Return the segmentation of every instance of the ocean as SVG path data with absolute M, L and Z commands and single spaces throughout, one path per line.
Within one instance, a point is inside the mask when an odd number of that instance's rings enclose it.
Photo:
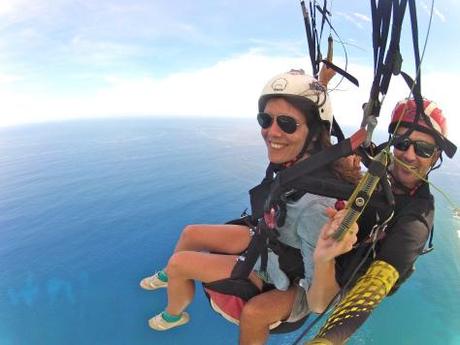
M 142 290 L 138 284 L 141 278 L 164 266 L 183 227 L 195 223 L 221 223 L 239 216 L 249 204 L 247 191 L 263 177 L 267 159 L 256 120 L 138 118 L 131 119 L 91 120 L 22 126 L 0 129 L 0 345 L 145 344 L 237 344 L 238 328 L 212 312 L 199 286 L 194 301 L 188 309 L 192 319 L 188 325 L 166 332 L 155 332 L 148 327 L 147 320 L 165 308 L 166 290 L 151 292 Z M 347 344 L 460 345 L 460 220 L 453 218 L 452 207 L 440 192 L 433 191 L 436 198 L 435 250 L 419 259 L 413 276 L 395 295 L 385 300 Z M 460 157 L 451 161 L 446 158 L 442 169 L 432 172 L 431 181 L 460 205 Z M 270 345 L 292 344 L 300 331 L 272 337 Z

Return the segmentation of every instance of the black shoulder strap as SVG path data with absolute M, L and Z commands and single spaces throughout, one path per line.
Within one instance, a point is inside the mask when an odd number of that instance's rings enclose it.
M 265 211 L 271 210 L 269 209 L 281 200 L 282 194 L 292 189 L 295 189 L 296 184 L 302 176 L 309 174 L 314 171 L 329 164 L 338 159 L 352 154 L 355 149 L 361 145 L 366 137 L 366 132 L 364 129 L 360 129 L 350 137 L 317 153 L 281 172 L 277 175 L 272 184 L 270 193 L 265 203 Z

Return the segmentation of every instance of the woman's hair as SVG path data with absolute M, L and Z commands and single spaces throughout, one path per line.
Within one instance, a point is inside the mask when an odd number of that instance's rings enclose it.
M 361 162 L 360 156 L 354 154 L 349 156 L 340 158 L 336 160 L 329 164 L 329 168 L 331 169 L 335 176 L 345 181 L 356 185 L 360 180 L 362 176 L 360 161 Z M 322 149 L 332 146 L 331 140 L 331 136 L 329 132 L 326 128 L 323 128 L 317 140 L 318 146 Z
M 304 98 L 298 98 L 288 97 L 286 100 L 303 113 L 304 114 L 309 131 L 305 145 L 305 152 L 312 154 L 322 150 L 328 147 L 332 146 L 330 131 L 331 124 L 322 121 L 319 115 L 318 106 L 311 101 Z M 360 162 L 360 157 L 356 155 L 352 155 L 350 156 L 341 158 L 329 164 L 328 166 L 336 177 L 350 183 L 357 184 L 362 176 Z

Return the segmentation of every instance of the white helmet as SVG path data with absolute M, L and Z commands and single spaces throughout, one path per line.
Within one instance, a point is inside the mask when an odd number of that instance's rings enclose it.
M 268 82 L 263 89 L 258 104 L 259 108 L 259 112 L 263 112 L 266 104 L 269 99 L 278 96 L 285 96 L 288 98 L 293 97 L 301 100 L 306 99 L 317 105 L 320 118 L 323 121 L 327 121 L 329 130 L 331 129 L 333 118 L 332 109 L 328 94 L 326 89 L 319 81 L 312 77 L 305 74 L 304 69 L 296 70 L 292 69 L 288 72 L 277 75 Z

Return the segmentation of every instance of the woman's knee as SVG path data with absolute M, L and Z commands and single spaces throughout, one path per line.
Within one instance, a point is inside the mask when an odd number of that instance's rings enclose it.
M 190 264 L 189 253 L 185 251 L 180 251 L 182 252 L 177 252 L 173 254 L 170 258 L 168 262 L 167 267 L 168 276 L 171 277 L 184 275 L 184 274 L 187 270 L 188 265 Z
M 259 303 L 255 303 L 250 300 L 244 306 L 240 318 L 240 322 L 246 324 L 246 325 L 250 324 L 254 325 L 255 324 L 265 324 L 269 325 L 271 323 L 266 319 L 267 315 L 267 311 L 265 310 L 264 306 Z
M 262 326 L 268 326 L 278 321 L 287 319 L 292 309 L 292 305 L 295 297 L 295 293 L 294 289 L 290 289 L 287 291 L 272 290 L 268 292 L 260 294 L 248 301 L 242 311 L 241 318 L 241 322 L 252 325 L 253 327 Z
M 192 247 L 199 245 L 200 240 L 201 236 L 199 236 L 199 231 L 196 231 L 199 229 L 199 225 L 187 225 L 183 230 L 180 236 L 180 242 L 187 247 L 191 247 L 186 249 L 195 249 Z

